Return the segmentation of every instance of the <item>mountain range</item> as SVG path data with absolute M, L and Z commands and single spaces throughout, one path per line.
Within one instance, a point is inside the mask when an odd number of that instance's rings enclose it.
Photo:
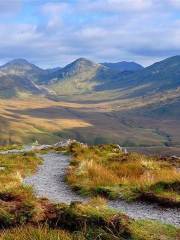
M 62 68 L 58 67 L 53 69 L 42 69 L 33 64 L 23 59 L 16 59 L 0 67 L 0 88 L 4 95 L 10 97 L 11 95 L 14 97 L 18 91 L 23 91 L 31 93 L 44 93 L 44 89 L 49 90 L 56 95 L 61 95 L 89 93 L 107 90 L 124 89 L 135 90 L 130 92 L 130 96 L 134 95 L 139 96 L 160 93 L 166 90 L 173 90 L 180 86 L 180 56 L 175 56 L 170 58 L 169 58 L 145 68 L 136 63 L 130 62 L 125 62 L 102 64 L 95 63 L 87 59 L 80 58 Z
M 17 105 L 13 111 L 23 121 L 27 114 L 32 117 L 36 117 L 40 115 L 42 119 L 54 118 L 55 115 L 59 119 L 75 119 L 79 121 L 84 121 L 89 124 L 87 128 L 70 126 L 66 120 L 64 131 L 52 130 L 52 137 L 65 135 L 77 138 L 86 141 L 91 128 L 92 139 L 101 139 L 96 142 L 107 141 L 131 144 L 151 145 L 156 143 L 169 145 L 174 144 L 180 144 L 180 110 L 179 106 L 180 100 L 180 56 L 174 56 L 145 67 L 137 63 L 133 62 L 103 63 L 96 63 L 84 58 L 80 58 L 65 66 L 48 69 L 43 69 L 23 59 L 16 59 L 11 61 L 0 67 L 0 102 L 3 102 L 4 106 L 15 99 L 20 105 L 28 99 L 36 99 L 37 106 L 44 101 L 50 105 L 58 104 L 55 109 L 51 107 L 44 109 L 41 107 L 36 111 L 29 108 L 20 110 Z M 6 125 L 7 130 L 11 129 L 12 121 L 9 117 L 12 113 L 12 109 L 5 118 L 7 106 L 0 118 L 0 129 Z M 35 128 L 43 132 L 47 132 L 47 128 L 36 126 Z M 64 109 L 59 108 L 59 104 L 63 102 Z M 101 126 L 101 120 L 104 124 L 104 127 Z M 51 128 L 48 128 L 48 132 L 51 132 Z M 40 116 L 36 122 L 40 121 Z M 96 128 L 101 128 L 100 132 Z M 123 137 L 119 135 L 123 133 Z

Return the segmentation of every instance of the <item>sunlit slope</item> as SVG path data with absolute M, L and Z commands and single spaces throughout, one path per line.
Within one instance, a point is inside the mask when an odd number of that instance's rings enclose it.
M 126 111 L 122 109 L 115 110 L 112 103 L 84 104 L 80 103 L 56 102 L 42 98 L 35 97 L 23 100 L 18 99 L 6 100 L 0 100 L 0 140 L 1 144 L 16 142 L 29 143 L 38 140 L 42 143 L 50 143 L 55 142 L 62 138 L 73 138 L 90 143 L 119 143 L 123 145 L 137 146 L 141 145 L 146 146 L 152 145 L 179 144 L 180 142 L 179 126 L 179 119 L 166 118 L 165 121 L 157 119 L 152 116 L 147 116 L 137 108 L 130 111 Z

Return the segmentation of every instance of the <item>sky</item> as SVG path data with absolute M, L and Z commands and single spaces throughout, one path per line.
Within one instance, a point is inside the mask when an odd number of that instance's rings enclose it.
M 0 65 L 14 58 L 24 58 L 44 68 L 48 67 L 63 66 L 80 57 L 84 57 L 96 62 L 135 61 L 145 66 L 152 64 L 152 63 L 174 55 L 180 55 L 180 0 L 65 0 L 0 0 Z

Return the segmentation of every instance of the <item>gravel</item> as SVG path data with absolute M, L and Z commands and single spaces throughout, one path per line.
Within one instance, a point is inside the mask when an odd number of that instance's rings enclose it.
M 88 199 L 84 197 L 80 196 L 73 192 L 69 186 L 64 182 L 65 172 L 69 164 L 70 157 L 66 155 L 54 153 L 48 153 L 40 156 L 44 159 L 44 164 L 40 165 L 38 170 L 35 175 L 25 178 L 24 183 L 33 186 L 37 195 L 40 197 L 46 197 L 54 202 L 62 202 L 69 203 L 72 201 L 87 201 Z M 125 213 L 129 216 L 135 219 L 148 219 L 159 220 L 165 223 L 172 224 L 178 226 L 180 225 L 180 213 L 179 209 L 175 208 L 162 208 L 157 205 L 153 204 L 149 204 L 141 202 L 137 202 L 129 203 L 122 200 L 115 200 L 113 201 L 109 201 L 109 206 L 113 208 L 121 211 Z

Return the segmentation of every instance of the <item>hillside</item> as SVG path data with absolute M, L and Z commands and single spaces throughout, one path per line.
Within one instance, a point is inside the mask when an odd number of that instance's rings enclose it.
M 23 59 L 17 59 L 13 60 L 0 67 L 0 71 L 7 75 L 14 75 L 22 77 L 26 77 L 26 78 L 34 81 L 34 82 L 38 81 L 39 78 L 44 75 L 46 71 L 40 68 L 35 65 L 28 62 L 27 60 Z
M 162 61 L 155 63 L 152 65 L 141 70 L 130 75 L 124 76 L 121 75 L 118 82 L 116 81 L 112 81 L 108 84 L 104 84 L 99 90 L 105 89 L 128 88 L 129 90 L 133 88 L 139 88 L 132 94 L 135 95 L 141 95 L 160 93 L 166 90 L 173 90 L 180 86 L 180 56 L 175 56 L 166 59 Z
M 95 63 L 87 59 L 81 58 L 80 58 L 69 64 L 63 68 L 59 70 L 56 74 L 56 77 L 49 81 L 48 86 L 51 89 L 55 91 L 57 95 L 75 94 L 79 94 L 91 92 L 98 86 L 100 86 L 104 83 L 118 78 L 119 73 L 116 71 L 111 70 L 111 69 L 100 64 Z
M 109 63 L 111 62 L 105 63 L 101 63 L 101 64 L 114 70 L 116 70 L 120 72 L 129 71 L 131 72 L 135 72 L 139 70 L 143 69 L 143 66 L 135 62 L 131 62 L 121 61 L 123 62 Z
M 5 75 L 0 73 L 0 97 L 3 98 L 9 98 L 22 95 L 23 94 L 40 94 L 41 92 L 40 88 L 32 81 L 22 76 L 22 77 L 14 75 Z
M 43 143 L 58 141 L 60 138 L 69 137 L 90 143 L 117 143 L 127 146 L 175 146 L 180 145 L 180 112 L 179 108 L 180 98 L 180 57 L 176 56 L 169 58 L 133 73 L 126 72 L 121 73 L 104 66 L 82 58 L 76 60 L 63 68 L 59 68 L 48 70 L 43 70 L 24 60 L 16 60 L 5 65 L 0 68 L 0 102 L 1 106 L 0 115 L 0 128 L 1 134 L 0 143 L 17 142 L 31 142 L 37 139 Z M 42 77 L 45 72 L 46 78 Z

